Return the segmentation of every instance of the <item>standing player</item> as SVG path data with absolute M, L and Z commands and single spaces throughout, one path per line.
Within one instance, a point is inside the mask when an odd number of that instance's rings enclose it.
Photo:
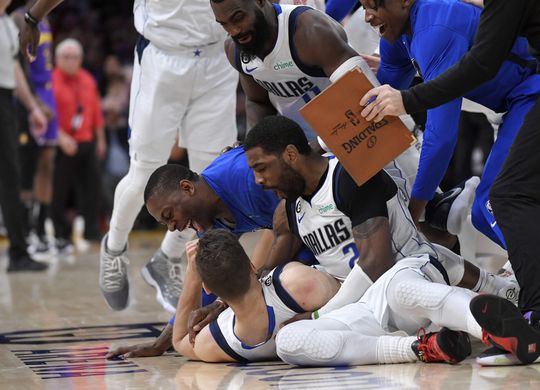
M 381 49 L 381 62 L 377 76 L 381 82 L 400 88 L 408 87 L 418 71 L 426 82 L 433 79 L 459 61 L 472 45 L 479 21 L 480 9 L 456 0 L 433 1 L 429 0 L 410 1 L 403 5 L 399 2 L 380 4 L 372 0 L 362 2 L 366 10 L 366 21 L 382 32 Z M 497 133 L 497 137 L 485 166 L 472 209 L 472 222 L 477 229 L 504 248 L 506 244 L 493 214 L 488 197 L 489 190 L 501 167 L 516 134 L 526 114 L 540 95 L 540 75 L 536 74 L 536 65 L 533 57 L 529 54 L 526 39 L 517 39 L 507 59 L 502 65 L 496 77 L 464 95 L 468 99 L 483 105 L 497 112 L 506 112 Z M 429 110 L 417 178 L 414 184 L 410 209 L 415 221 L 426 204 L 433 196 L 449 164 L 456 141 L 462 99 L 456 99 L 448 103 Z M 399 16 L 392 16 L 399 11 Z
M 153 2 L 134 0 L 134 23 L 140 36 L 135 49 L 134 69 L 131 89 L 129 122 L 131 131 L 130 142 L 130 170 L 117 186 L 109 232 L 103 239 L 101 247 L 99 284 L 107 303 L 115 310 L 122 310 L 128 305 L 129 289 L 126 266 L 129 262 L 127 255 L 128 235 L 143 203 L 143 190 L 151 173 L 166 162 L 177 134 L 181 144 L 188 149 L 190 168 L 197 172 L 202 171 L 219 153 L 222 148 L 233 143 L 237 134 L 235 115 L 237 76 L 228 65 L 222 49 L 225 36 L 218 26 L 212 22 L 213 17 L 207 0 L 165 0 Z M 160 249 L 149 264 L 161 277 L 148 281 L 160 289 L 178 289 L 181 285 L 180 275 L 173 272 L 174 278 L 169 277 L 171 269 L 177 268 L 187 240 L 192 237 L 191 233 L 168 232 Z M 29 10 L 25 20 L 30 23 L 37 22 L 62 0 L 39 0 Z M 22 36 L 23 50 L 32 49 L 37 42 L 35 27 L 27 27 Z M 169 303 L 174 306 L 179 297 L 175 296 Z

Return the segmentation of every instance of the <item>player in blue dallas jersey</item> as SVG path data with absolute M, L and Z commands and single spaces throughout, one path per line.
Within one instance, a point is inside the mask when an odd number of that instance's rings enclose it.
M 381 62 L 377 76 L 380 82 L 398 89 L 406 89 L 418 71 L 426 82 L 433 79 L 458 62 L 473 44 L 481 9 L 457 0 L 361 0 L 366 12 L 366 22 L 379 29 L 381 36 Z M 464 95 L 468 99 L 483 105 L 497 112 L 506 112 L 477 189 L 472 211 L 472 220 L 475 227 L 501 246 L 506 247 L 502 234 L 493 215 L 488 198 L 489 190 L 499 171 L 526 114 L 540 95 L 540 75 L 536 74 L 534 58 L 528 53 L 526 40 L 519 37 L 495 78 Z M 456 143 L 461 104 L 461 98 L 429 110 L 417 177 L 413 187 L 410 209 L 413 216 L 417 220 L 421 209 L 433 196 L 448 166 Z

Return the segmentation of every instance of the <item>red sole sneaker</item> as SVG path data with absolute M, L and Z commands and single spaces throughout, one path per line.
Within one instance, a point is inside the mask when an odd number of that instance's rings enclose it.
M 499 346 L 515 355 L 522 363 L 527 364 L 534 362 L 540 355 L 540 333 L 529 325 L 517 307 L 513 305 L 510 301 L 500 297 L 492 295 L 478 295 L 471 300 L 470 305 L 471 312 L 478 323 L 488 334 L 491 339 Z

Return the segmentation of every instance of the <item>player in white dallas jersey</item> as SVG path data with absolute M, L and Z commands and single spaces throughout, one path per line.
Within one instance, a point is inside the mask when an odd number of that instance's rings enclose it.
M 187 247 L 188 267 L 186 274 L 186 284 L 182 292 L 173 331 L 173 345 L 179 353 L 191 359 L 212 362 L 225 362 L 230 361 L 245 362 L 277 359 L 275 337 L 280 324 L 293 317 L 297 313 L 323 306 L 339 289 L 339 283 L 329 275 L 297 262 L 292 262 L 277 268 L 260 281 L 256 277 L 254 268 L 235 235 L 223 229 L 215 229 L 207 232 L 198 242 L 190 242 Z M 202 329 L 195 339 L 190 341 L 188 333 L 188 318 L 192 310 L 198 307 L 200 301 L 201 287 L 218 295 L 230 307 L 219 315 L 217 319 Z
M 337 278 L 345 281 L 340 291 L 323 309 L 321 314 L 359 300 L 368 287 L 399 260 L 412 255 L 428 254 L 434 265 L 444 274 L 448 284 L 457 285 L 477 291 L 481 291 L 504 295 L 517 286 L 503 278 L 492 275 L 479 269 L 445 248 L 429 243 L 412 222 L 403 194 L 397 191 L 396 184 L 383 170 L 361 186 L 357 185 L 336 160 L 323 157 L 312 152 L 299 125 L 287 118 L 280 116 L 271 116 L 260 121 L 247 136 L 244 146 L 249 166 L 253 169 L 256 181 L 266 189 L 274 190 L 289 202 L 288 219 L 283 204 L 278 206 L 274 219 L 274 233 L 280 245 L 274 245 L 267 262 L 268 269 L 290 259 L 303 243 L 312 249 L 321 267 Z M 275 248 L 289 248 L 289 252 L 281 250 Z
M 297 111 L 332 82 L 336 80 L 349 70 L 358 66 L 376 86 L 378 81 L 366 62 L 347 42 L 347 36 L 339 24 L 327 15 L 310 7 L 273 4 L 264 0 L 247 1 L 237 0 L 210 0 L 216 19 L 231 36 L 224 45 L 230 62 L 240 74 L 240 81 L 246 96 L 246 111 L 249 129 L 265 116 L 278 113 L 294 120 L 301 125 L 310 141 L 315 137 L 314 133 Z M 458 234 L 468 214 L 476 186 L 468 186 L 453 193 L 460 199 L 444 212 L 437 225 L 444 229 L 449 221 L 453 234 Z M 403 187 L 409 194 L 415 179 L 420 155 L 415 147 L 411 147 L 396 159 L 397 163 L 391 165 L 393 177 L 399 176 L 403 182 Z M 414 124 L 408 117 L 405 122 L 411 129 Z M 317 149 L 321 149 L 314 139 L 310 144 Z M 441 212 L 433 212 L 438 218 Z
M 244 146 L 249 166 L 253 169 L 256 181 L 266 189 L 274 190 L 287 199 L 289 219 L 275 216 L 274 228 L 277 243 L 284 247 L 282 240 L 288 240 L 290 251 L 298 247 L 302 242 L 312 249 L 322 268 L 337 278 L 345 280 L 338 293 L 320 310 L 313 314 L 332 317 L 331 311 L 365 299 L 372 319 L 368 324 L 368 335 L 378 336 L 401 329 L 409 334 L 426 323 L 428 319 L 440 325 L 447 325 L 459 331 L 468 331 L 478 336 L 481 331 L 472 316 L 462 316 L 453 323 L 450 319 L 460 312 L 465 313 L 472 293 L 450 286 L 459 284 L 477 290 L 496 290 L 498 294 L 505 295 L 509 288 L 516 289 L 515 285 L 503 279 L 479 270 L 452 252 L 433 246 L 417 230 L 393 180 L 382 170 L 359 187 L 337 161 L 313 153 L 301 128 L 293 121 L 282 116 L 271 116 L 260 121 L 247 135 Z M 467 334 L 446 330 L 430 336 L 418 347 L 426 361 L 459 361 L 465 357 L 470 349 Z M 315 350 L 324 352 L 325 337 L 312 339 L 310 334 L 304 334 L 299 345 L 291 336 L 284 340 L 286 356 L 297 354 L 293 347 L 297 345 L 302 356 L 309 356 L 310 346 L 315 345 Z M 309 360 L 305 364 L 330 364 L 334 362 L 334 355 L 327 357 L 322 356 Z M 278 263 L 289 258 L 292 254 L 274 251 L 269 260 Z M 405 338 L 406 348 L 405 358 L 418 358 L 411 346 L 412 338 Z M 389 283 L 398 272 L 403 282 L 387 294 Z M 403 271 L 415 268 L 423 272 L 419 277 L 424 283 L 419 282 L 415 276 Z M 453 351 L 445 346 L 453 339 L 460 347 L 458 351 Z M 480 272 L 480 277 L 473 281 L 465 272 Z M 415 313 L 413 309 L 427 301 L 424 312 Z M 393 299 L 402 310 L 387 310 Z M 407 309 L 411 312 L 412 320 L 407 322 L 402 316 Z M 340 342 L 334 351 L 338 355 L 344 342 Z M 444 353 L 433 354 L 432 349 L 442 348 Z M 434 321 L 442 312 L 444 322 Z M 392 313 L 400 313 L 400 319 L 392 318 Z M 373 355 L 365 357 L 373 363 Z M 384 289 L 384 294 L 377 294 L 380 288 Z M 336 364 L 348 361 L 338 359 Z M 291 357 L 290 362 L 299 363 Z

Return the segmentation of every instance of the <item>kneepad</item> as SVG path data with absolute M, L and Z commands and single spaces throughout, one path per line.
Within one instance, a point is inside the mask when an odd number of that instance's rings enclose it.
M 428 309 L 439 309 L 444 303 L 445 299 L 450 293 L 452 291 L 450 287 L 446 285 L 426 281 L 412 280 L 403 280 L 398 282 L 397 282 L 395 286 L 390 285 L 388 291 L 388 301 L 390 306 L 397 305 L 408 309 L 416 307 L 422 307 Z

